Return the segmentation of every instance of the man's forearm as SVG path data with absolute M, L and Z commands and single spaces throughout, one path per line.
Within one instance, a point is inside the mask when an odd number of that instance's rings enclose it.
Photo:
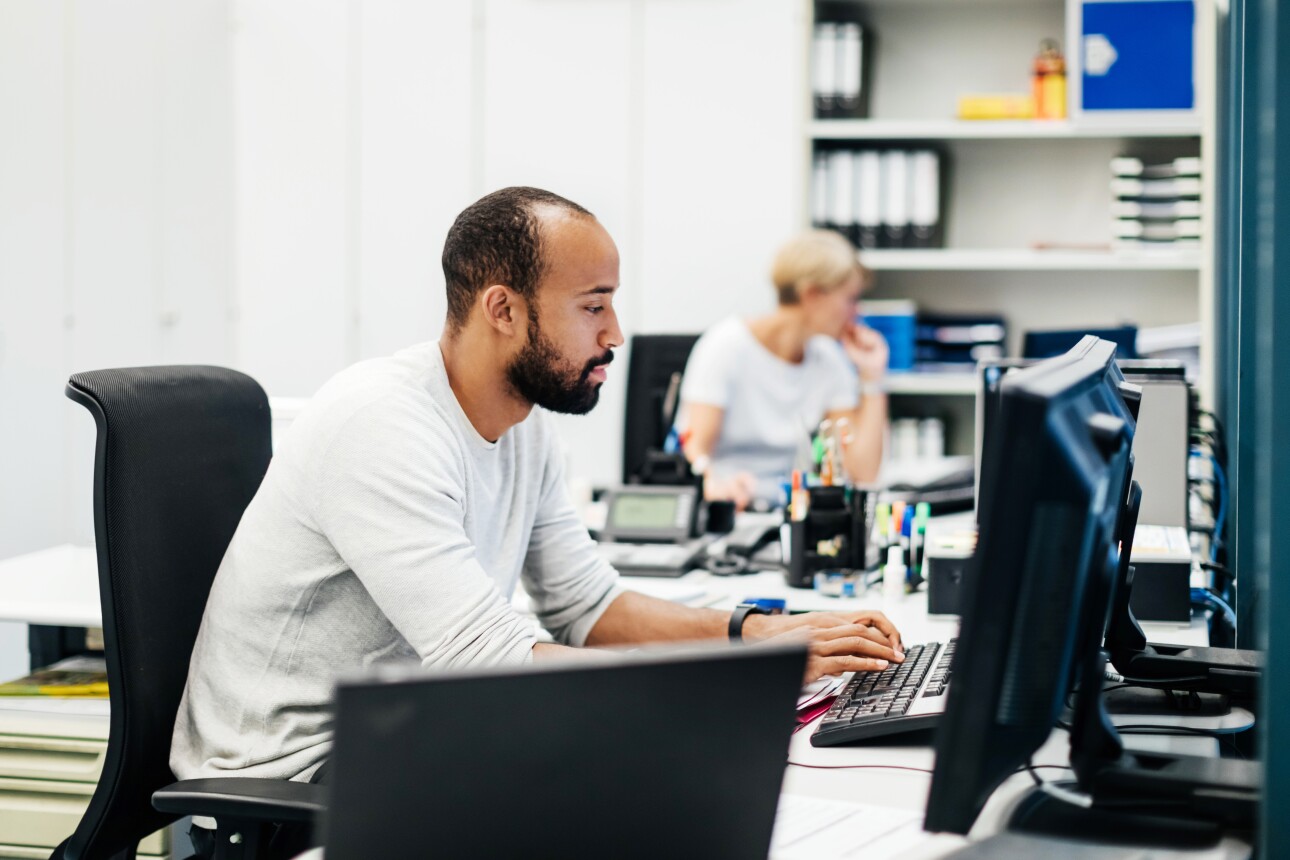
M 727 636 L 730 613 L 711 609 L 695 608 L 629 591 L 617 597 L 604 612 L 587 637 L 586 644 L 592 646 L 639 644 L 649 642 L 723 638 Z
M 534 644 L 532 651 L 534 661 L 543 661 L 553 659 L 586 659 L 590 657 L 596 659 L 602 659 L 606 652 L 599 652 L 586 649 L 571 647 L 549 642 L 539 642 Z

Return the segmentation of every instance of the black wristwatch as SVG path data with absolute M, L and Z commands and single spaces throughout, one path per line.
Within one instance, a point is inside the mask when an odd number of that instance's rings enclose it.
M 742 629 L 747 616 L 751 614 L 771 614 L 766 608 L 755 604 L 747 603 L 741 603 L 735 609 L 730 618 L 728 626 L 729 639 L 733 642 L 743 642 Z

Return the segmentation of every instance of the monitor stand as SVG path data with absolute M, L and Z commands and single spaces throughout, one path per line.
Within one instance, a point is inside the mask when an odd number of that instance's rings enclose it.
M 1052 788 L 1019 810 L 1010 827 L 1086 840 L 1092 835 L 1102 839 L 1127 838 L 1148 844 L 1171 847 L 1193 847 L 1213 844 L 1227 830 L 1246 832 L 1253 830 L 1262 793 L 1263 769 L 1258 762 L 1211 757 L 1127 751 L 1108 714 L 1102 685 L 1108 656 L 1099 646 L 1101 627 L 1096 625 L 1075 646 L 1083 656 L 1070 733 L 1070 761 L 1077 783 L 1064 799 Z M 1101 571 L 1091 572 L 1086 597 L 1091 618 L 1113 602 L 1122 553 L 1107 546 Z M 1129 496 L 1129 520 L 1135 519 L 1141 493 L 1135 481 Z
M 1117 568 L 1110 619 L 1104 643 L 1115 669 L 1135 684 L 1160 688 L 1226 694 L 1235 702 L 1253 707 L 1265 660 L 1263 652 L 1245 649 L 1191 647 L 1148 642 L 1130 606 L 1134 572 L 1129 560 L 1142 495 L 1140 485 L 1133 481 L 1122 519 L 1120 560 Z
M 1105 710 L 1101 688 L 1077 693 L 1076 711 L 1071 733 L 1071 763 L 1076 775 L 1076 785 L 1064 792 L 1038 787 L 1022 800 L 1008 823 L 1011 830 L 1088 841 L 1179 848 L 1203 847 L 1215 844 L 1226 831 L 1251 832 L 1261 798 L 1262 768 L 1258 762 L 1201 756 L 1126 751 Z M 1097 654 L 1098 678 L 1105 664 L 1105 655 Z
M 1111 715 L 1220 717 L 1231 713 L 1231 700 L 1227 694 L 1130 685 L 1126 686 L 1123 682 L 1105 681 L 1103 693 L 1106 710 Z
M 1141 811 L 1134 812 L 1104 807 L 1085 807 L 1049 794 L 1045 789 L 1037 787 L 1023 797 L 1009 820 L 1008 831 L 1050 837 L 1057 836 L 1086 842 L 1091 841 L 1113 845 L 1179 848 L 1200 848 L 1216 845 L 1223 835 L 1223 827 L 1214 821 L 1181 818 Z

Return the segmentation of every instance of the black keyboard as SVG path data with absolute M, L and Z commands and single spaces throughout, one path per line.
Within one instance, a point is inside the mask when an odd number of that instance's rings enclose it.
M 950 666 L 957 639 L 946 642 L 907 646 L 903 664 L 893 664 L 881 672 L 857 673 L 841 691 L 812 734 L 811 744 L 818 747 L 849 743 L 881 736 L 935 727 L 944 711 L 950 679 Z

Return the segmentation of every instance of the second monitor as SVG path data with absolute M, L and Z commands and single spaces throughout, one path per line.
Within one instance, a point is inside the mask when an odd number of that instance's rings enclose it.
M 1071 761 L 1077 781 L 1061 798 L 1039 789 L 1020 809 L 1013 826 L 1082 838 L 1095 834 L 1116 840 L 1193 844 L 1215 840 L 1224 827 L 1248 828 L 1253 820 L 1262 773 L 1255 763 L 1211 758 L 1127 752 L 1104 709 L 1100 693 L 1106 658 L 1101 649 L 1119 568 L 1121 522 L 1127 498 L 1135 420 L 1121 393 L 1126 383 L 1113 361 L 1114 345 L 1089 337 L 1063 356 L 1007 376 L 1002 382 L 997 427 L 992 430 L 981 487 L 980 532 L 953 671 L 955 678 L 937 741 L 937 757 L 925 822 L 928 830 L 967 833 L 993 789 L 1021 768 L 1050 735 L 1072 690 L 1076 691 L 1075 719 L 1071 728 Z

